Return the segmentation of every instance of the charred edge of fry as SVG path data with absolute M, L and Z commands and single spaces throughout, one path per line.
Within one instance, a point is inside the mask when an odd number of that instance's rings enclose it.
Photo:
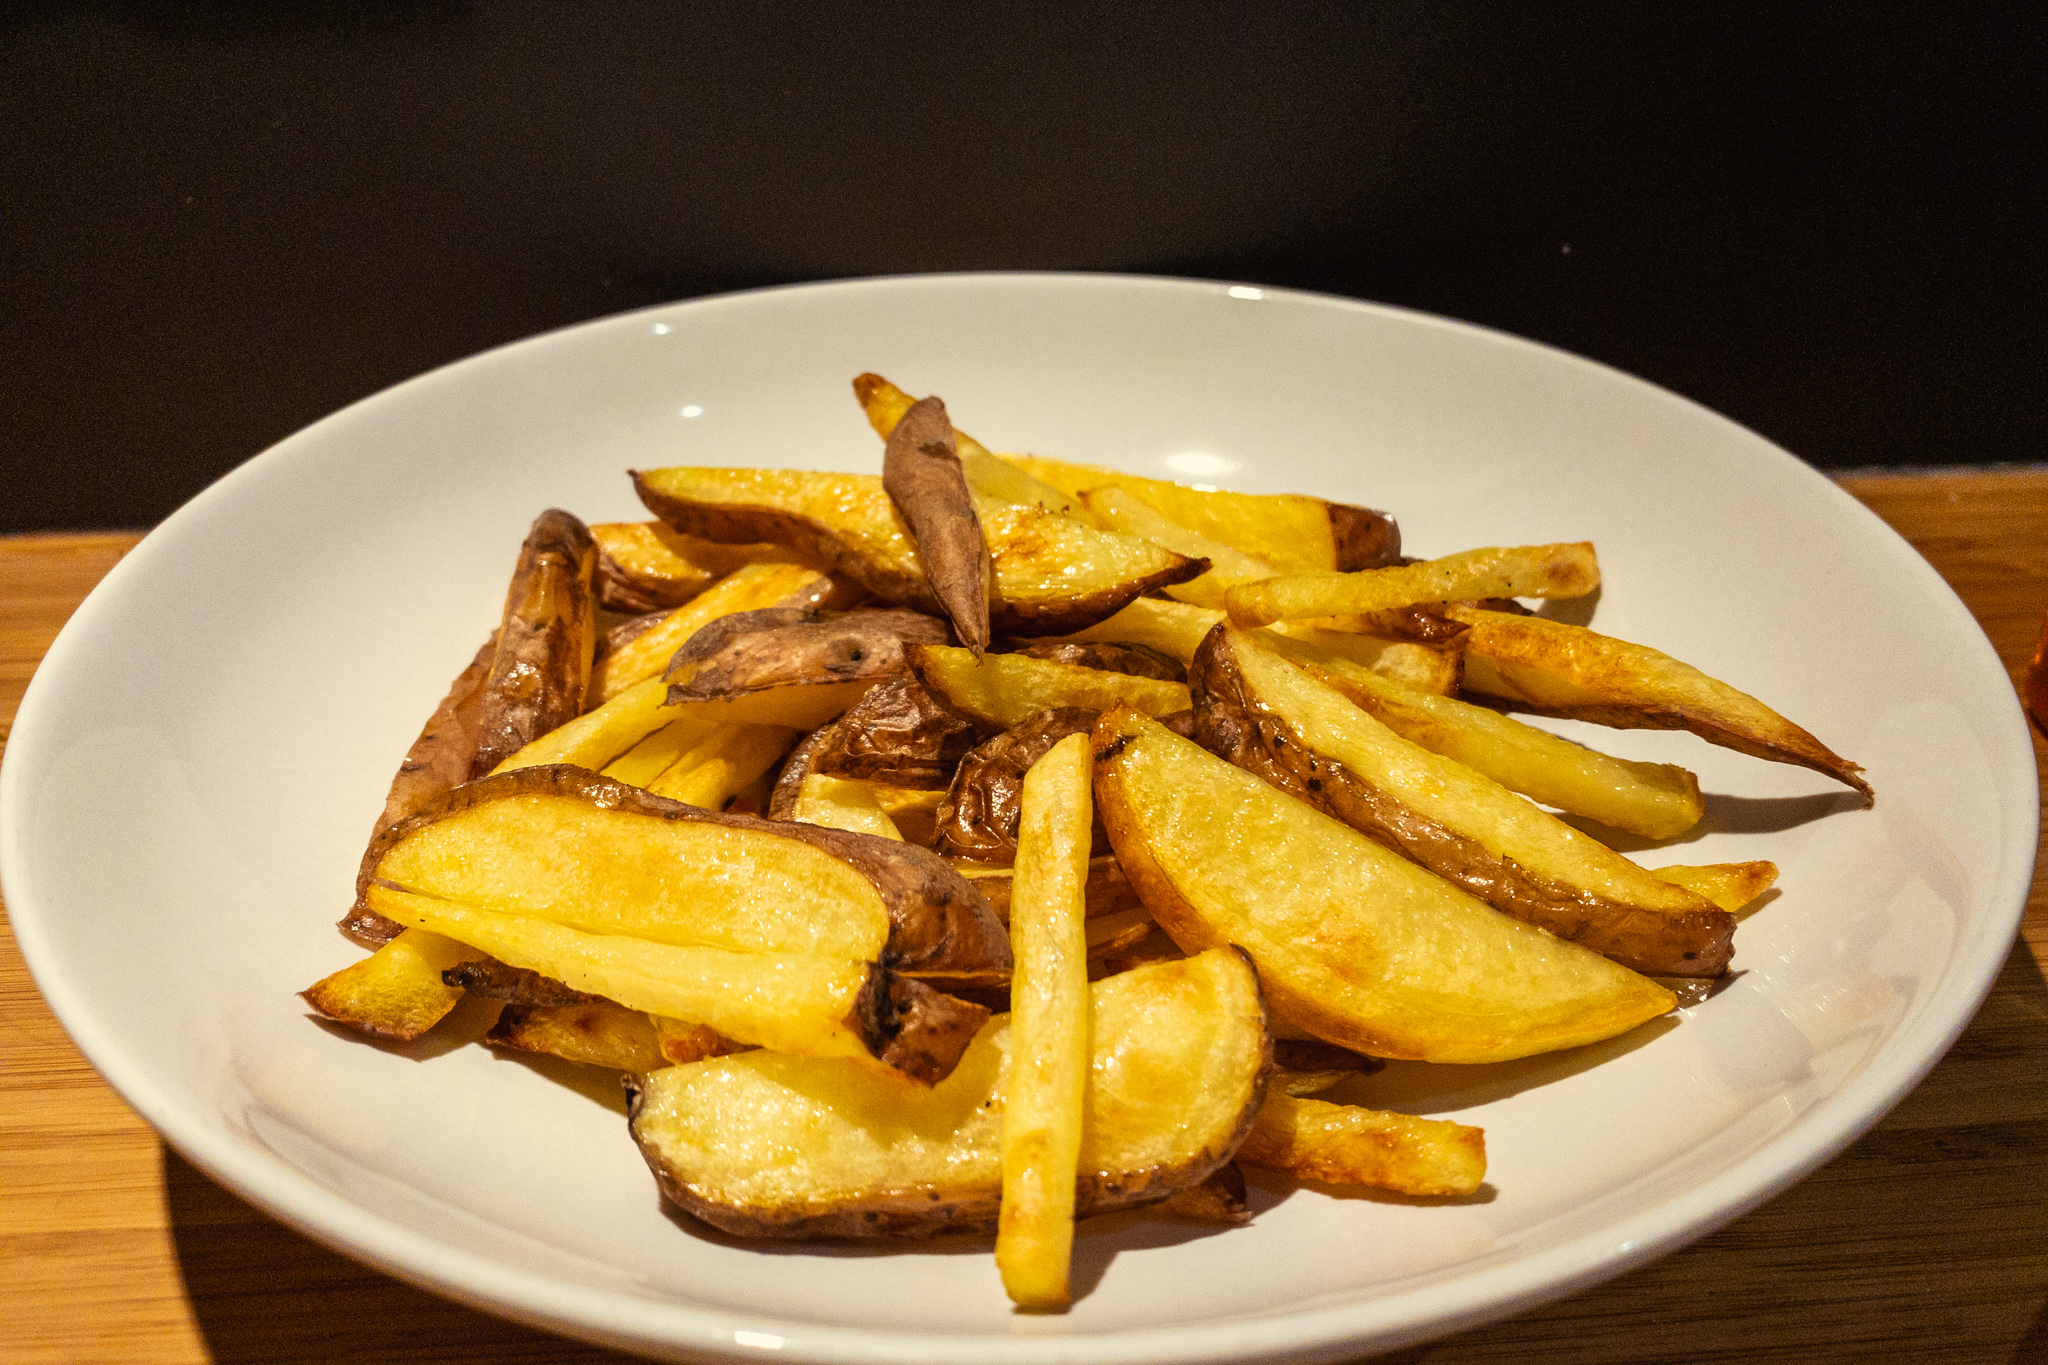
M 1179 1190 L 1154 1207 L 1154 1215 L 1182 1221 L 1229 1226 L 1243 1226 L 1251 1221 L 1246 1182 L 1236 1162 L 1232 1160 L 1225 1163 L 1199 1184 Z
M 1172 682 L 1186 682 L 1185 670 L 1177 660 L 1147 645 L 1122 642 L 1055 640 L 1022 645 L 1007 651 L 1027 657 Z
M 928 585 L 963 644 L 978 657 L 985 653 L 990 639 L 989 603 L 992 571 L 986 542 L 956 449 L 952 426 L 941 399 L 928 397 L 913 404 L 898 421 L 886 441 L 883 463 L 883 487 L 910 528 Z
M 515 968 L 491 957 L 458 964 L 440 973 L 444 983 L 481 997 L 529 1007 L 555 1007 L 596 1002 L 602 997 L 579 991 L 530 969 Z
M 630 471 L 638 495 L 651 512 L 676 530 L 721 543 L 742 544 L 768 541 L 787 547 L 801 557 L 887 601 L 912 605 L 936 612 L 941 607 L 921 575 L 904 572 L 859 553 L 828 528 L 809 518 L 763 504 L 717 504 L 676 499 L 651 487 L 641 471 Z
M 1398 526 L 1393 518 L 1376 510 L 1347 504 L 1331 503 L 1328 507 L 1335 559 L 1333 569 L 1348 572 L 1389 566 L 1401 560 L 1401 538 Z
M 585 1003 L 554 1006 L 507 1003 L 483 1039 L 486 1044 L 531 1053 L 552 1056 L 580 1064 L 612 1068 L 624 1072 L 658 1068 L 667 1062 L 650 1019 L 643 1013 L 629 1010 L 605 999 Z
M 596 641 L 596 608 L 593 586 L 596 540 L 579 519 L 559 509 L 550 509 L 535 521 L 522 550 L 507 596 L 495 655 L 483 691 L 478 725 L 480 737 L 471 772 L 486 773 L 529 743 L 581 713 Z
M 1733 955 L 1734 917 L 1717 908 L 1660 912 L 1618 903 L 1595 893 L 1536 873 L 1488 850 L 1476 840 L 1421 814 L 1343 765 L 1322 757 L 1252 693 L 1231 653 L 1224 627 L 1218 626 L 1199 646 L 1190 668 L 1190 689 L 1197 701 L 1198 742 L 1218 756 L 1346 824 L 1500 910 L 1600 953 L 1628 968 L 1648 975 L 1719 976 Z M 1289 748 L 1300 755 L 1301 772 L 1283 756 Z
M 625 568 L 600 545 L 598 549 L 594 577 L 594 589 L 599 605 L 610 611 L 631 615 L 665 612 L 683 604 L 695 595 L 694 591 L 669 582 L 654 580 Z
M 1313 1039 L 1282 1039 L 1274 1042 L 1275 1067 L 1298 1072 L 1346 1071 L 1368 1076 L 1385 1068 L 1385 1061 L 1329 1043 Z
M 1034 602 L 1016 602 L 1000 598 L 991 604 L 991 624 L 996 631 L 1019 637 L 1032 637 L 1071 634 L 1110 617 L 1141 596 L 1200 576 L 1210 568 L 1207 559 L 1192 559 L 1139 579 L 1127 580 L 1115 588 Z
M 583 800 L 600 809 L 626 811 L 665 819 L 716 824 L 794 839 L 815 846 L 855 868 L 875 887 L 890 918 L 891 930 L 885 956 L 892 969 L 928 975 L 1009 971 L 1010 953 L 1006 928 L 963 877 L 935 853 L 912 845 L 796 822 L 778 822 L 735 813 L 710 811 L 662 797 L 572 765 L 554 764 L 495 774 L 452 790 L 372 840 L 358 876 L 359 902 L 385 853 L 415 829 L 491 801 L 529 794 L 557 795 Z
M 829 741 L 834 722 L 809 733 L 786 758 L 771 790 L 767 818 L 778 823 L 791 822 L 801 795 L 803 780 L 812 770 L 816 755 Z
M 860 1025 L 871 1052 L 881 1061 L 917 1081 L 931 1085 L 948 1075 L 991 1012 L 987 1007 L 942 992 L 921 981 L 890 975 L 885 989 L 878 986 L 883 974 L 871 975 L 870 988 L 862 992 Z

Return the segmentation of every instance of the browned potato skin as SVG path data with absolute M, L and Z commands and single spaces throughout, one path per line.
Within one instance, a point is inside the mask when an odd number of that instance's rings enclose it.
M 933 790 L 946 789 L 957 766 L 982 733 L 977 728 L 940 704 L 913 676 L 882 681 L 837 720 L 819 732 L 824 738 L 808 755 L 809 769 L 828 775 L 864 779 L 912 789 Z
M 639 470 L 633 472 L 636 489 L 647 508 L 673 528 L 711 540 L 729 543 L 770 542 L 785 546 L 798 557 L 885 600 L 933 610 L 941 609 L 924 577 L 905 574 L 865 558 L 822 525 L 805 517 L 770 506 L 722 505 L 684 501 L 666 495 L 649 485 Z M 1038 601 L 1010 601 L 999 597 L 989 605 L 991 630 L 1026 637 L 1070 634 L 1105 619 L 1147 592 L 1194 578 L 1207 571 L 1207 561 L 1191 560 L 1142 578 L 1123 582 L 1111 589 L 1065 595 Z
M 555 1056 L 573 1062 L 633 1072 L 655 1069 L 667 1064 L 652 1024 L 645 1015 L 601 1000 L 592 1002 L 554 1006 L 506 1005 L 484 1039 L 485 1043 L 522 1051 Z
M 373 839 L 358 875 L 358 896 L 368 887 L 384 854 L 414 829 L 478 805 L 528 794 L 571 797 L 604 809 L 623 810 L 667 819 L 711 823 L 777 835 L 808 843 L 856 868 L 876 887 L 892 923 L 883 963 L 889 972 L 935 977 L 1003 978 L 1011 966 L 1007 930 L 979 894 L 940 857 L 916 846 L 819 826 L 707 810 L 670 800 L 572 765 L 542 765 L 482 778 L 446 793 Z
M 1373 509 L 1331 502 L 1328 508 L 1334 545 L 1337 571 L 1348 572 L 1389 566 L 1401 560 L 1401 539 L 1398 526 L 1391 517 Z
M 1496 908 L 1598 952 L 1635 971 L 1658 976 L 1718 976 L 1725 972 L 1733 952 L 1734 916 L 1717 909 L 1669 912 L 1616 903 L 1585 889 L 1543 877 L 1489 851 L 1473 839 L 1425 817 L 1337 763 L 1321 759 L 1278 714 L 1259 700 L 1239 671 L 1220 627 L 1206 638 L 1191 662 L 1189 686 L 1196 703 L 1197 741 L 1217 755 L 1371 837 Z
M 479 742 L 472 770 L 487 773 L 527 744 L 579 715 L 586 695 L 596 640 L 595 541 L 579 518 L 553 508 L 537 518 L 522 549 L 508 592 L 494 657 L 483 688 Z
M 1126 643 L 1047 641 L 1022 646 L 1006 651 L 1023 656 L 1172 682 L 1185 682 L 1186 674 L 1179 661 L 1147 646 Z
M 1072 734 L 1091 732 L 1100 713 L 1088 708 L 1065 707 L 1045 710 L 974 748 L 962 760 L 937 814 L 936 851 L 944 855 L 1004 866 L 1015 864 L 1023 779 L 1031 766 L 1057 743 Z M 1107 853 L 1107 839 L 1097 824 L 1095 853 Z
M 492 958 L 484 958 L 459 964 L 441 973 L 443 982 L 481 997 L 529 1007 L 554 1007 L 590 1003 L 603 998 L 576 990 L 530 969 L 516 968 Z
M 1251 1221 L 1247 1187 L 1241 1170 L 1234 1160 L 1225 1163 L 1201 1183 L 1178 1191 L 1154 1208 L 1153 1215 L 1181 1221 L 1228 1226 L 1244 1226 Z
M 887 438 L 883 463 L 884 488 L 912 531 L 928 583 L 962 643 L 978 657 L 987 651 L 990 637 L 989 605 L 992 575 L 987 547 L 957 452 L 951 424 L 942 400 L 931 396 L 914 403 Z
M 804 777 L 811 772 L 815 755 L 829 740 L 830 725 L 809 733 L 788 756 L 771 790 L 766 818 L 779 822 L 793 821 Z
M 902 651 L 905 643 L 944 644 L 950 639 L 946 624 L 932 617 L 906 610 L 872 610 L 830 615 L 790 608 L 770 608 L 727 616 L 704 627 L 673 655 L 667 672 L 669 704 L 724 699 L 771 688 L 905 676 L 909 670 Z
M 452 685 L 405 756 L 391 784 L 384 809 L 373 829 L 372 839 L 434 797 L 470 779 L 477 750 L 482 687 L 496 649 L 497 637 L 495 631 Z M 346 935 L 365 946 L 379 947 L 396 937 L 404 927 L 381 914 L 359 906 L 337 922 Z

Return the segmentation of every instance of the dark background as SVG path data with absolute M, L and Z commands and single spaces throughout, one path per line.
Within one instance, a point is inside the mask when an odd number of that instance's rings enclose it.
M 572 4 L 360 0 L 347 6 L 15 4 L 0 29 L 0 530 L 149 524 L 239 461 L 326 412 L 429 367 L 540 330 L 640 305 L 740 287 L 850 275 L 991 267 L 1166 272 L 1335 291 L 1467 318 L 1579 351 L 1699 398 L 1823 466 L 2042 461 L 2048 345 L 2038 213 L 2044 24 L 2016 8 L 1816 6 L 1798 10 L 1566 4 L 1293 4 L 1258 7 Z

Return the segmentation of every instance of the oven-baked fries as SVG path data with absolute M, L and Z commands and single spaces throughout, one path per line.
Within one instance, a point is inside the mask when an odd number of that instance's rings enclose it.
M 629 1130 L 670 1202 L 725 1233 L 766 1238 L 992 1237 L 1005 1288 L 1023 1308 L 1064 1307 L 1076 1219 L 1127 1208 L 1226 1227 L 1254 1217 L 1240 1165 L 1303 1180 L 1456 1200 L 1485 1188 L 1485 1137 L 1477 1127 L 1364 1107 L 1382 1058 L 1441 1064 L 1494 1063 L 1597 1042 L 1634 1030 L 1731 970 L 1738 920 L 1769 901 L 1773 863 L 1644 866 L 1586 827 L 1657 841 L 1686 835 L 1707 810 L 1692 772 L 1598 753 L 1503 714 L 1509 709 L 1627 727 L 1677 728 L 1762 759 L 1804 765 L 1871 796 L 1861 769 L 1756 699 L 1656 650 L 1525 614 L 1510 598 L 1584 595 L 1601 582 L 1591 543 L 1484 548 L 1408 560 L 1387 514 L 1315 497 L 1208 490 L 1045 457 L 998 454 L 953 427 L 944 405 L 863 373 L 854 394 L 885 450 L 882 475 L 678 466 L 630 473 L 655 522 L 594 525 L 550 509 L 521 545 L 496 630 L 452 684 L 401 763 L 361 863 L 344 932 L 375 951 L 302 992 L 323 1018 L 382 1040 L 420 1039 L 469 996 L 500 1006 L 482 1043 L 625 1073 Z

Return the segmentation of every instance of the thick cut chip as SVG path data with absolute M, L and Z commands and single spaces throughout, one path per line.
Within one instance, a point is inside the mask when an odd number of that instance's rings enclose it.
M 1445 612 L 1468 626 L 1466 688 L 1538 713 L 1581 719 L 1616 728 L 1683 729 L 1714 743 L 1755 757 L 1807 767 L 1854 788 L 1869 801 L 1874 796 L 1860 766 L 1835 754 L 1816 738 L 1749 695 L 1655 649 L 1559 622 L 1451 605 Z
M 641 1079 L 630 1104 L 632 1129 L 665 1194 L 682 1208 L 729 1233 L 767 1237 L 916 1237 L 996 1229 L 1001 1183 L 1002 1084 L 1010 1021 L 1003 1015 L 985 1024 L 950 1077 L 925 1090 L 854 1062 L 750 1053 L 657 1071 Z M 1127 973 L 1091 987 L 1094 1042 L 1075 1196 L 1076 1216 L 1151 1203 L 1205 1179 L 1234 1153 L 1264 1096 L 1270 1045 L 1255 977 L 1241 955 L 1227 949 Z
M 397 925 L 400 931 L 372 955 L 334 973 L 300 994 L 322 1016 L 376 1037 L 407 1042 L 422 1035 L 453 1009 L 463 996 L 462 988 L 445 984 L 442 972 L 479 953 L 463 944 L 432 933 Z
M 833 569 L 884 600 L 932 612 L 939 611 L 912 538 L 877 476 L 798 471 L 680 467 L 634 473 L 641 500 L 671 526 L 716 540 L 773 540 Z M 975 508 L 993 564 L 995 594 L 990 604 L 991 627 L 1002 634 L 1036 636 L 1069 632 L 1105 618 L 1145 592 L 1196 576 L 1206 567 L 1148 542 L 1104 532 L 1045 508 L 977 499 Z
M 1139 499 L 1167 518 L 1206 537 L 1267 560 L 1288 571 L 1359 570 L 1396 562 L 1400 554 L 1400 533 L 1391 518 L 1373 510 L 1300 495 L 1262 495 L 1203 489 L 1100 467 L 1031 456 L 1007 455 L 1000 457 L 1042 481 L 1076 497 L 1093 488 L 1116 487 Z
M 593 583 L 597 551 L 585 524 L 567 512 L 552 508 L 535 521 L 522 549 L 507 593 L 491 667 L 482 685 L 478 720 L 479 740 L 473 770 L 485 773 L 537 738 L 576 716 L 583 708 L 597 637 L 597 610 Z
M 968 651 L 957 647 L 909 645 L 905 654 L 914 673 L 936 699 L 962 716 L 992 729 L 1006 730 L 1043 711 L 1062 708 L 1107 709 L 1120 703 L 1156 716 L 1189 709 L 1189 692 L 1183 684 L 1012 654 L 988 655 L 978 660 Z
M 1205 747 L 1432 870 L 1483 901 L 1650 975 L 1719 976 L 1732 953 L 1734 920 L 1702 898 L 1649 872 L 1471 768 L 1405 740 L 1337 692 L 1242 633 L 1219 627 L 1198 653 L 1190 677 L 1197 704 L 1197 737 Z
M 1673 993 L 1591 951 L 1500 913 L 1345 825 L 1133 711 L 1106 714 L 1095 731 L 1097 802 L 1120 862 L 1154 917 L 1189 953 L 1230 942 L 1250 952 L 1274 1013 L 1316 1037 L 1369 1055 L 1444 1062 L 1491 1062 L 1594 1042 L 1626 1031 L 1674 1006 Z
M 728 802 L 770 771 L 802 733 L 797 727 L 771 724 L 732 723 L 715 725 L 701 741 L 675 760 L 646 787 L 654 794 L 710 810 L 723 810 Z
M 1344 659 L 1317 659 L 1280 645 L 1277 650 L 1301 665 L 1403 738 L 1444 757 L 1456 760 L 1532 800 L 1650 839 L 1672 839 L 1696 825 L 1705 807 L 1694 773 L 1674 765 L 1624 760 L 1570 742 L 1482 706 L 1411 688 Z
M 1237 1158 L 1242 1163 L 1333 1184 L 1368 1186 L 1416 1196 L 1461 1196 L 1476 1193 L 1485 1179 L 1486 1162 L 1483 1130 L 1474 1126 L 1270 1093 Z
M 787 561 L 787 552 L 775 545 L 725 545 L 682 534 L 658 522 L 593 524 L 589 529 L 599 549 L 596 581 L 599 603 L 610 611 L 633 614 L 667 611 L 688 602 L 720 579 L 751 563 Z
M 861 833 L 899 842 L 903 839 L 901 832 L 866 784 L 854 779 L 841 779 L 814 772 L 805 776 L 791 820 Z
M 1164 589 L 1171 598 L 1215 609 L 1223 609 L 1228 588 L 1276 576 L 1281 571 L 1269 561 L 1214 540 L 1169 519 L 1123 488 L 1107 487 L 1084 492 L 1083 499 L 1098 524 L 1120 533 L 1151 540 L 1185 556 L 1207 560 L 1211 568 L 1199 577 Z
M 1600 586 L 1599 572 L 1592 544 L 1584 542 L 1520 547 L 1487 547 L 1408 565 L 1348 573 L 1292 574 L 1229 588 L 1225 599 L 1233 623 L 1246 627 L 1268 625 L 1276 621 L 1334 617 L 1383 611 L 1419 603 L 1444 603 L 1475 599 L 1526 597 L 1559 598 L 1583 596 Z

